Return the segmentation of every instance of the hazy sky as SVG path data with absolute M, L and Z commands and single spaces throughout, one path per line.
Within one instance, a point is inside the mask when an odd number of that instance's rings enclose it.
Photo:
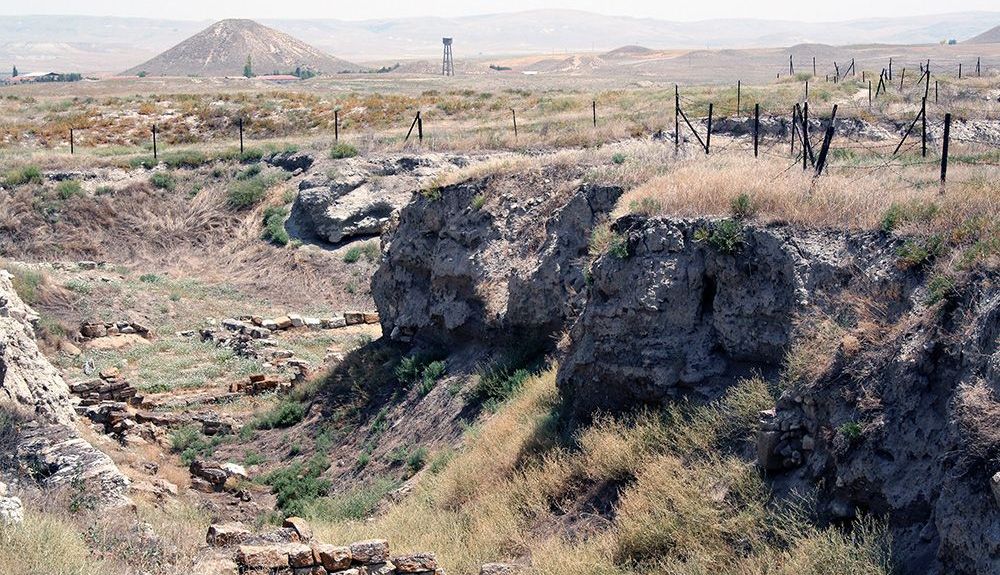
M 676 20 L 692 20 L 732 17 L 755 17 L 773 19 L 816 21 L 845 20 L 877 16 L 930 14 L 974 10 L 998 10 L 998 0 L 952 0 L 948 2 L 937 0 L 841 0 L 837 2 L 814 3 L 734 0 L 712 0 L 697 2 L 672 2 L 668 0 L 619 1 L 595 0 L 458 0 L 398 2 L 386 0 L 346 1 L 314 0 L 92 0 L 45 0 L 38 2 L 23 0 L 0 0 L 0 14 L 14 15 L 35 14 L 67 14 L 133 16 L 206 20 L 233 17 L 262 18 L 333 18 L 351 20 L 408 16 L 440 16 L 482 14 L 545 8 L 572 8 L 608 14 Z

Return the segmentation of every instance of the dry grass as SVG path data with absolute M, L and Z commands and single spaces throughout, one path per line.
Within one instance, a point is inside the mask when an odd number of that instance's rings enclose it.
M 996 390 L 990 388 L 983 379 L 971 384 L 962 385 L 959 389 L 954 409 L 956 419 L 963 438 L 967 455 L 984 462 L 994 462 L 1000 458 L 1000 402 Z
M 189 573 L 203 540 L 209 521 L 206 515 L 187 502 L 180 500 L 154 505 L 137 499 L 135 513 L 125 510 L 110 512 L 89 510 L 86 506 L 71 512 L 72 490 L 61 490 L 56 492 L 30 493 L 25 496 L 25 521 L 19 528 L 0 527 L 0 573 L 16 575 L 125 575 L 142 572 L 170 575 L 180 575 Z
M 560 443 L 552 413 L 558 402 L 553 370 L 528 381 L 520 395 L 486 423 L 469 434 L 467 447 L 436 475 L 427 470 L 413 495 L 370 522 L 326 522 L 317 517 L 314 526 L 321 538 L 337 543 L 375 535 L 391 539 L 397 551 L 434 550 L 447 569 L 458 574 L 476 573 L 482 563 L 499 560 L 529 562 L 533 572 L 557 575 L 584 573 L 630 574 L 635 573 L 889 573 L 885 528 L 875 522 L 851 535 L 813 528 L 796 506 L 775 504 L 753 465 L 728 452 L 752 435 L 758 409 L 774 405 L 764 382 L 757 378 L 740 383 L 720 402 L 702 407 L 677 406 L 665 414 L 646 412 L 627 419 L 603 418 L 578 434 L 574 447 Z M 612 514 L 601 513 L 600 486 L 621 490 Z

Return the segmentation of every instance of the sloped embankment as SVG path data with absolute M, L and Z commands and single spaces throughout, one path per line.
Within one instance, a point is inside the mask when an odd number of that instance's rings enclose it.
M 616 200 L 600 186 L 581 186 L 575 193 L 540 195 L 535 200 L 485 199 L 504 207 L 479 212 L 485 182 L 472 181 L 445 189 L 438 198 L 418 200 L 404 210 L 372 285 L 384 330 L 393 340 L 447 342 L 451 348 L 531 339 L 552 341 L 570 327 L 561 347 L 558 381 L 565 421 L 580 424 L 601 411 L 621 412 L 679 401 L 715 400 L 743 376 L 759 373 L 781 394 L 775 409 L 761 413 L 756 463 L 777 496 L 815 492 L 815 523 L 848 526 L 868 513 L 886 518 L 892 533 L 894 561 L 907 572 L 954 573 L 992 572 L 1000 560 L 1000 501 L 991 490 L 991 475 L 997 472 L 998 300 L 996 272 L 977 271 L 946 291 L 930 284 L 920 265 L 900 265 L 898 251 L 905 241 L 881 232 L 810 231 L 782 225 L 756 226 L 729 220 L 674 220 L 627 216 L 614 222 L 601 255 L 588 267 L 586 256 L 593 225 L 578 225 L 577 210 L 594 223 L 597 205 Z M 547 218 L 529 210 L 540 204 Z
M 16 294 L 8 272 L 0 270 L 0 409 L 13 415 L 2 418 L 6 425 L 12 425 L 16 429 L 4 429 L 4 436 L 13 438 L 14 453 L 0 455 L 22 465 L 21 469 L 48 487 L 82 485 L 91 490 L 97 500 L 111 507 L 128 503 L 125 494 L 129 482 L 108 456 L 95 448 L 80 435 L 73 425 L 75 414 L 69 398 L 69 389 L 64 380 L 38 349 L 34 340 L 33 323 L 39 318 Z

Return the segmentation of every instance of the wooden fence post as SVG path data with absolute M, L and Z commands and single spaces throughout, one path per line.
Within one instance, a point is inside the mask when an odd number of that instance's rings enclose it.
M 795 143 L 796 135 L 798 132 L 798 112 L 799 106 L 797 103 L 793 105 L 791 125 L 792 128 L 791 133 L 791 142 L 790 153 L 794 158 L 795 152 Z
M 962 63 L 959 63 L 958 72 L 958 79 L 962 79 Z
M 675 84 L 675 151 L 679 151 L 679 119 L 680 115 L 679 92 L 679 87 Z
M 71 154 L 72 156 L 75 152 L 74 131 L 74 129 L 70 127 L 69 134 L 70 132 L 70 138 Z
M 705 143 L 705 147 L 706 155 L 710 154 L 709 153 L 710 147 L 710 139 L 712 131 L 713 103 L 709 103 L 708 115 L 707 130 L 706 138 Z
M 892 79 L 892 59 L 890 56 L 889 60 L 888 69 L 888 80 L 891 81 Z
M 244 152 L 244 131 L 243 118 L 241 117 L 238 121 L 239 132 L 240 150 L 241 156 Z
M 819 155 L 817 160 L 816 171 L 816 176 L 821 175 L 826 163 L 829 148 L 835 129 L 832 123 L 827 128 Z
M 516 119 L 516 112 L 512 107 L 511 112 L 512 112 L 513 126 L 516 140 L 518 137 L 518 131 Z
M 793 55 L 789 55 L 789 75 L 792 76 L 794 75 L 793 59 Z
M 754 120 L 754 154 L 755 158 L 758 157 L 759 127 L 760 111 L 759 103 L 755 103 Z
M 335 109 L 335 142 L 339 142 L 339 109 Z
M 813 77 L 814 76 L 816 76 L 816 59 L 814 55 L 812 58 Z
M 158 155 L 157 152 L 157 144 L 156 135 L 157 133 L 156 124 L 153 124 L 152 129 L 152 136 L 153 150 L 154 160 L 156 160 Z
M 593 102 L 592 100 L 593 121 L 593 125 L 596 129 L 597 123 L 596 104 L 596 100 L 594 100 Z
M 904 83 L 906 68 L 905 70 L 905 66 L 902 70 L 900 77 L 900 91 L 904 90 L 903 89 L 903 81 Z
M 976 69 L 976 73 L 977 77 L 981 77 L 981 57 L 977 57 Z
M 808 80 L 806 81 L 805 82 L 805 88 L 804 86 L 805 92 L 804 97 L 804 101 L 808 101 L 809 97 L 809 84 Z
M 935 80 L 935 104 L 939 103 L 938 102 L 938 80 Z
M 871 108 L 872 104 L 872 84 L 870 80 L 868 82 L 868 96 L 869 108 Z
M 417 115 L 418 142 L 422 143 L 423 139 L 423 135 L 422 118 L 420 110 L 419 112 L 418 110 Z
M 944 194 L 944 188 L 946 180 L 948 153 L 950 133 L 951 114 L 946 112 L 945 117 L 942 150 L 940 181 L 940 192 Z
M 404 140 L 404 144 L 408 140 L 411 135 L 413 130 L 417 125 L 420 120 L 420 112 L 418 111 L 414 118 Z
M 741 107 L 741 80 L 738 80 L 737 91 L 737 96 L 736 115 L 739 116 Z
M 922 120 L 922 157 L 926 157 L 927 151 L 927 128 L 926 105 L 926 96 L 922 101 L 922 107 L 920 112 Z

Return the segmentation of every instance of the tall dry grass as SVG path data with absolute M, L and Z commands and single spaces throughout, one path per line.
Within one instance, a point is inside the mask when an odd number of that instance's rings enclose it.
M 755 219 L 765 222 L 780 221 L 811 228 L 878 229 L 886 213 L 895 205 L 935 204 L 935 213 L 921 222 L 907 222 L 899 231 L 931 233 L 952 230 L 977 217 L 996 219 L 1000 212 L 1000 188 L 995 179 L 995 166 L 959 164 L 950 168 L 948 185 L 942 195 L 938 188 L 938 172 L 933 164 L 903 168 L 883 166 L 873 159 L 872 164 L 834 165 L 818 179 L 812 170 L 804 171 L 789 159 L 769 157 L 755 158 L 744 151 L 689 158 L 676 163 L 664 174 L 652 178 L 629 192 L 621 199 L 616 215 L 637 212 L 658 216 L 731 216 L 734 199 L 743 194 L 748 195 Z
M 560 440 L 553 414 L 558 402 L 554 369 L 528 381 L 520 394 L 491 419 L 468 435 L 466 448 L 437 473 L 425 472 L 415 492 L 371 521 L 328 521 L 314 517 L 314 526 L 320 538 L 338 543 L 372 535 L 390 539 L 396 551 L 433 550 L 449 571 L 460 574 L 476 573 L 482 563 L 507 559 L 530 565 L 531 572 L 557 575 L 587 573 L 615 574 L 662 573 L 828 573 L 881 574 L 890 572 L 885 525 L 869 521 L 851 535 L 811 526 L 802 505 L 775 502 L 753 465 L 735 454 L 754 431 L 757 410 L 774 404 L 765 382 L 756 378 L 739 383 L 722 401 L 705 406 L 676 406 L 666 413 L 645 412 L 625 419 L 602 418 L 577 434 L 573 445 Z M 615 508 L 612 514 L 598 510 L 609 503 Z

